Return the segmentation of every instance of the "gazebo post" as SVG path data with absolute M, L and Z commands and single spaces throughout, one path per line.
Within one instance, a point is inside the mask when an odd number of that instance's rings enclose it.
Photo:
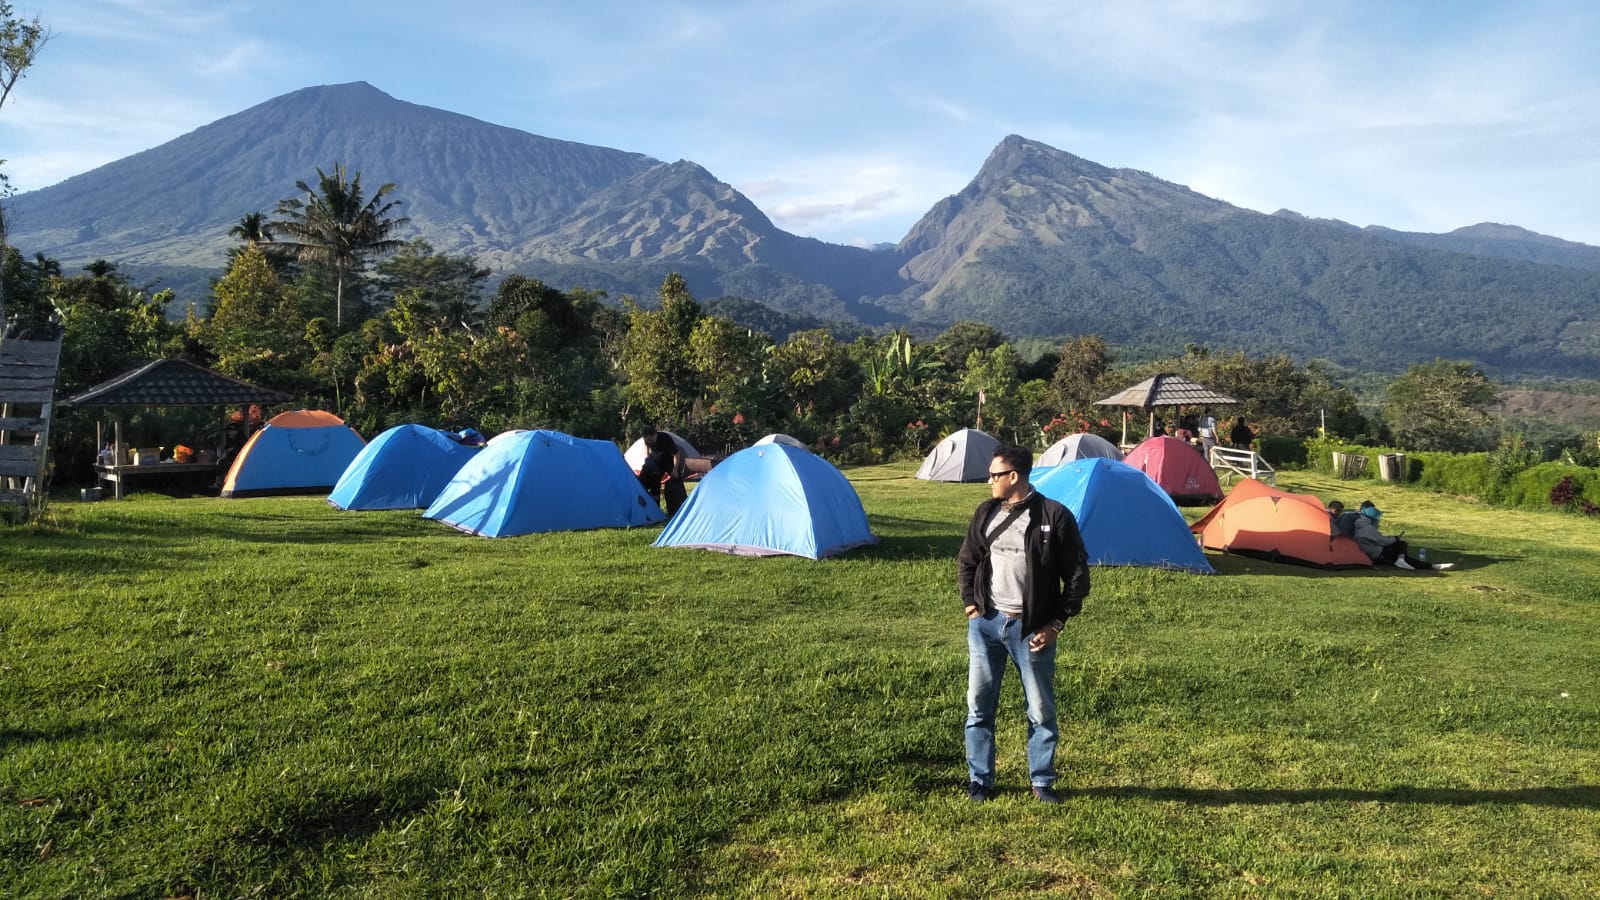
M 112 464 L 114 468 L 119 468 L 124 465 L 124 454 L 125 450 L 123 442 L 121 414 L 117 413 L 113 419 L 114 436 Z M 116 500 L 124 500 L 124 481 L 118 472 L 118 476 L 114 481 L 115 486 L 114 495 Z

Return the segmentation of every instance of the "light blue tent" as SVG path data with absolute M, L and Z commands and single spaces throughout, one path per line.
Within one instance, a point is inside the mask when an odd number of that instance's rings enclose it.
M 271 419 L 246 442 L 231 466 L 219 495 L 224 498 L 273 495 L 326 493 L 335 485 L 346 468 L 366 444 L 361 437 L 338 417 L 325 411 L 299 410 L 279 414 Z
M 658 504 L 650 499 L 614 444 L 607 441 L 580 439 L 557 431 L 537 430 L 500 434 L 462 466 L 423 514 L 425 518 L 434 519 L 475 535 L 498 537 L 540 532 L 648 525 L 661 522 L 665 518 Z
M 328 498 L 329 505 L 345 510 L 411 509 L 428 507 L 459 469 L 477 453 L 477 448 L 462 443 L 443 431 L 418 424 L 403 424 L 386 430 L 373 439 L 347 467 Z
M 843 473 L 827 461 L 805 450 L 777 442 L 753 446 L 732 454 L 707 473 L 655 542 L 656 547 L 690 547 L 743 555 L 793 555 L 817 559 L 875 542 L 859 497 Z
M 1077 519 L 1091 565 L 1131 565 L 1206 573 L 1214 572 L 1183 516 L 1167 493 L 1144 473 L 1124 463 L 1105 458 L 1087 458 L 1064 463 L 1033 480 L 1034 489 L 1068 507 Z

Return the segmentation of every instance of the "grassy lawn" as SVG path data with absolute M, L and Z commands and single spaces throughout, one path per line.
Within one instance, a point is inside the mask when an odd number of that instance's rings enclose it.
M 1036 804 L 1026 790 L 1020 694 L 1012 677 L 1003 696 L 999 799 L 977 806 L 964 798 L 965 627 L 954 591 L 954 552 L 983 485 L 928 485 L 904 465 L 850 470 L 882 543 L 835 560 L 753 559 L 649 547 L 658 528 L 481 540 L 407 513 L 338 513 L 317 497 L 221 501 L 137 495 L 125 502 L 57 503 L 44 526 L 0 529 L 0 895 L 26 897 L 769 895 L 1596 895 L 1600 881 L 1600 527 L 1579 517 L 1492 510 L 1444 497 L 1284 472 L 1285 485 L 1385 508 L 1384 526 L 1460 567 L 1451 573 L 1330 572 L 1210 554 L 1216 577 L 1098 568 L 1085 613 L 1066 632 L 1058 677 L 1062 806 Z

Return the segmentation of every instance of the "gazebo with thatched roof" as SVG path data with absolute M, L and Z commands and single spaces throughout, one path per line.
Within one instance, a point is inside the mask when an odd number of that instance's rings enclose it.
M 290 394 L 244 382 L 181 359 L 166 359 L 152 362 L 93 387 L 62 402 L 62 406 L 110 408 L 118 411 L 113 420 L 113 442 L 109 459 L 99 459 L 95 467 L 98 480 L 113 483 L 117 500 L 124 496 L 124 478 L 138 475 L 214 471 L 227 449 L 219 443 L 214 460 L 181 463 L 169 462 L 158 467 L 133 465 L 122 435 L 122 410 L 141 407 L 218 407 L 224 419 L 227 407 L 287 403 L 294 399 Z M 105 446 L 102 423 L 96 422 L 96 448 Z
M 1219 405 L 1232 405 L 1239 401 L 1174 373 L 1161 373 L 1100 401 L 1095 405 L 1143 408 L 1149 415 L 1149 431 L 1154 431 L 1155 409 L 1167 407 Z M 1125 413 L 1123 419 L 1122 444 L 1127 445 L 1127 417 Z

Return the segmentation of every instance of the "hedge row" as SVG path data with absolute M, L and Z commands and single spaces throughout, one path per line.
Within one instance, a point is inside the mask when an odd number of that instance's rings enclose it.
M 1572 511 L 1583 512 L 1600 507 L 1600 469 L 1549 461 L 1522 468 L 1498 454 L 1485 452 L 1462 454 L 1435 452 L 1405 452 L 1407 481 L 1415 486 L 1443 493 L 1472 497 L 1486 503 L 1524 509 L 1551 509 L 1553 492 L 1564 479 L 1571 478 L 1570 498 L 1561 506 Z M 1305 441 L 1307 466 L 1316 470 L 1336 473 L 1331 455 L 1336 452 L 1367 457 L 1361 480 L 1378 480 L 1380 469 L 1378 456 L 1402 452 L 1393 448 L 1364 447 L 1317 439 Z

